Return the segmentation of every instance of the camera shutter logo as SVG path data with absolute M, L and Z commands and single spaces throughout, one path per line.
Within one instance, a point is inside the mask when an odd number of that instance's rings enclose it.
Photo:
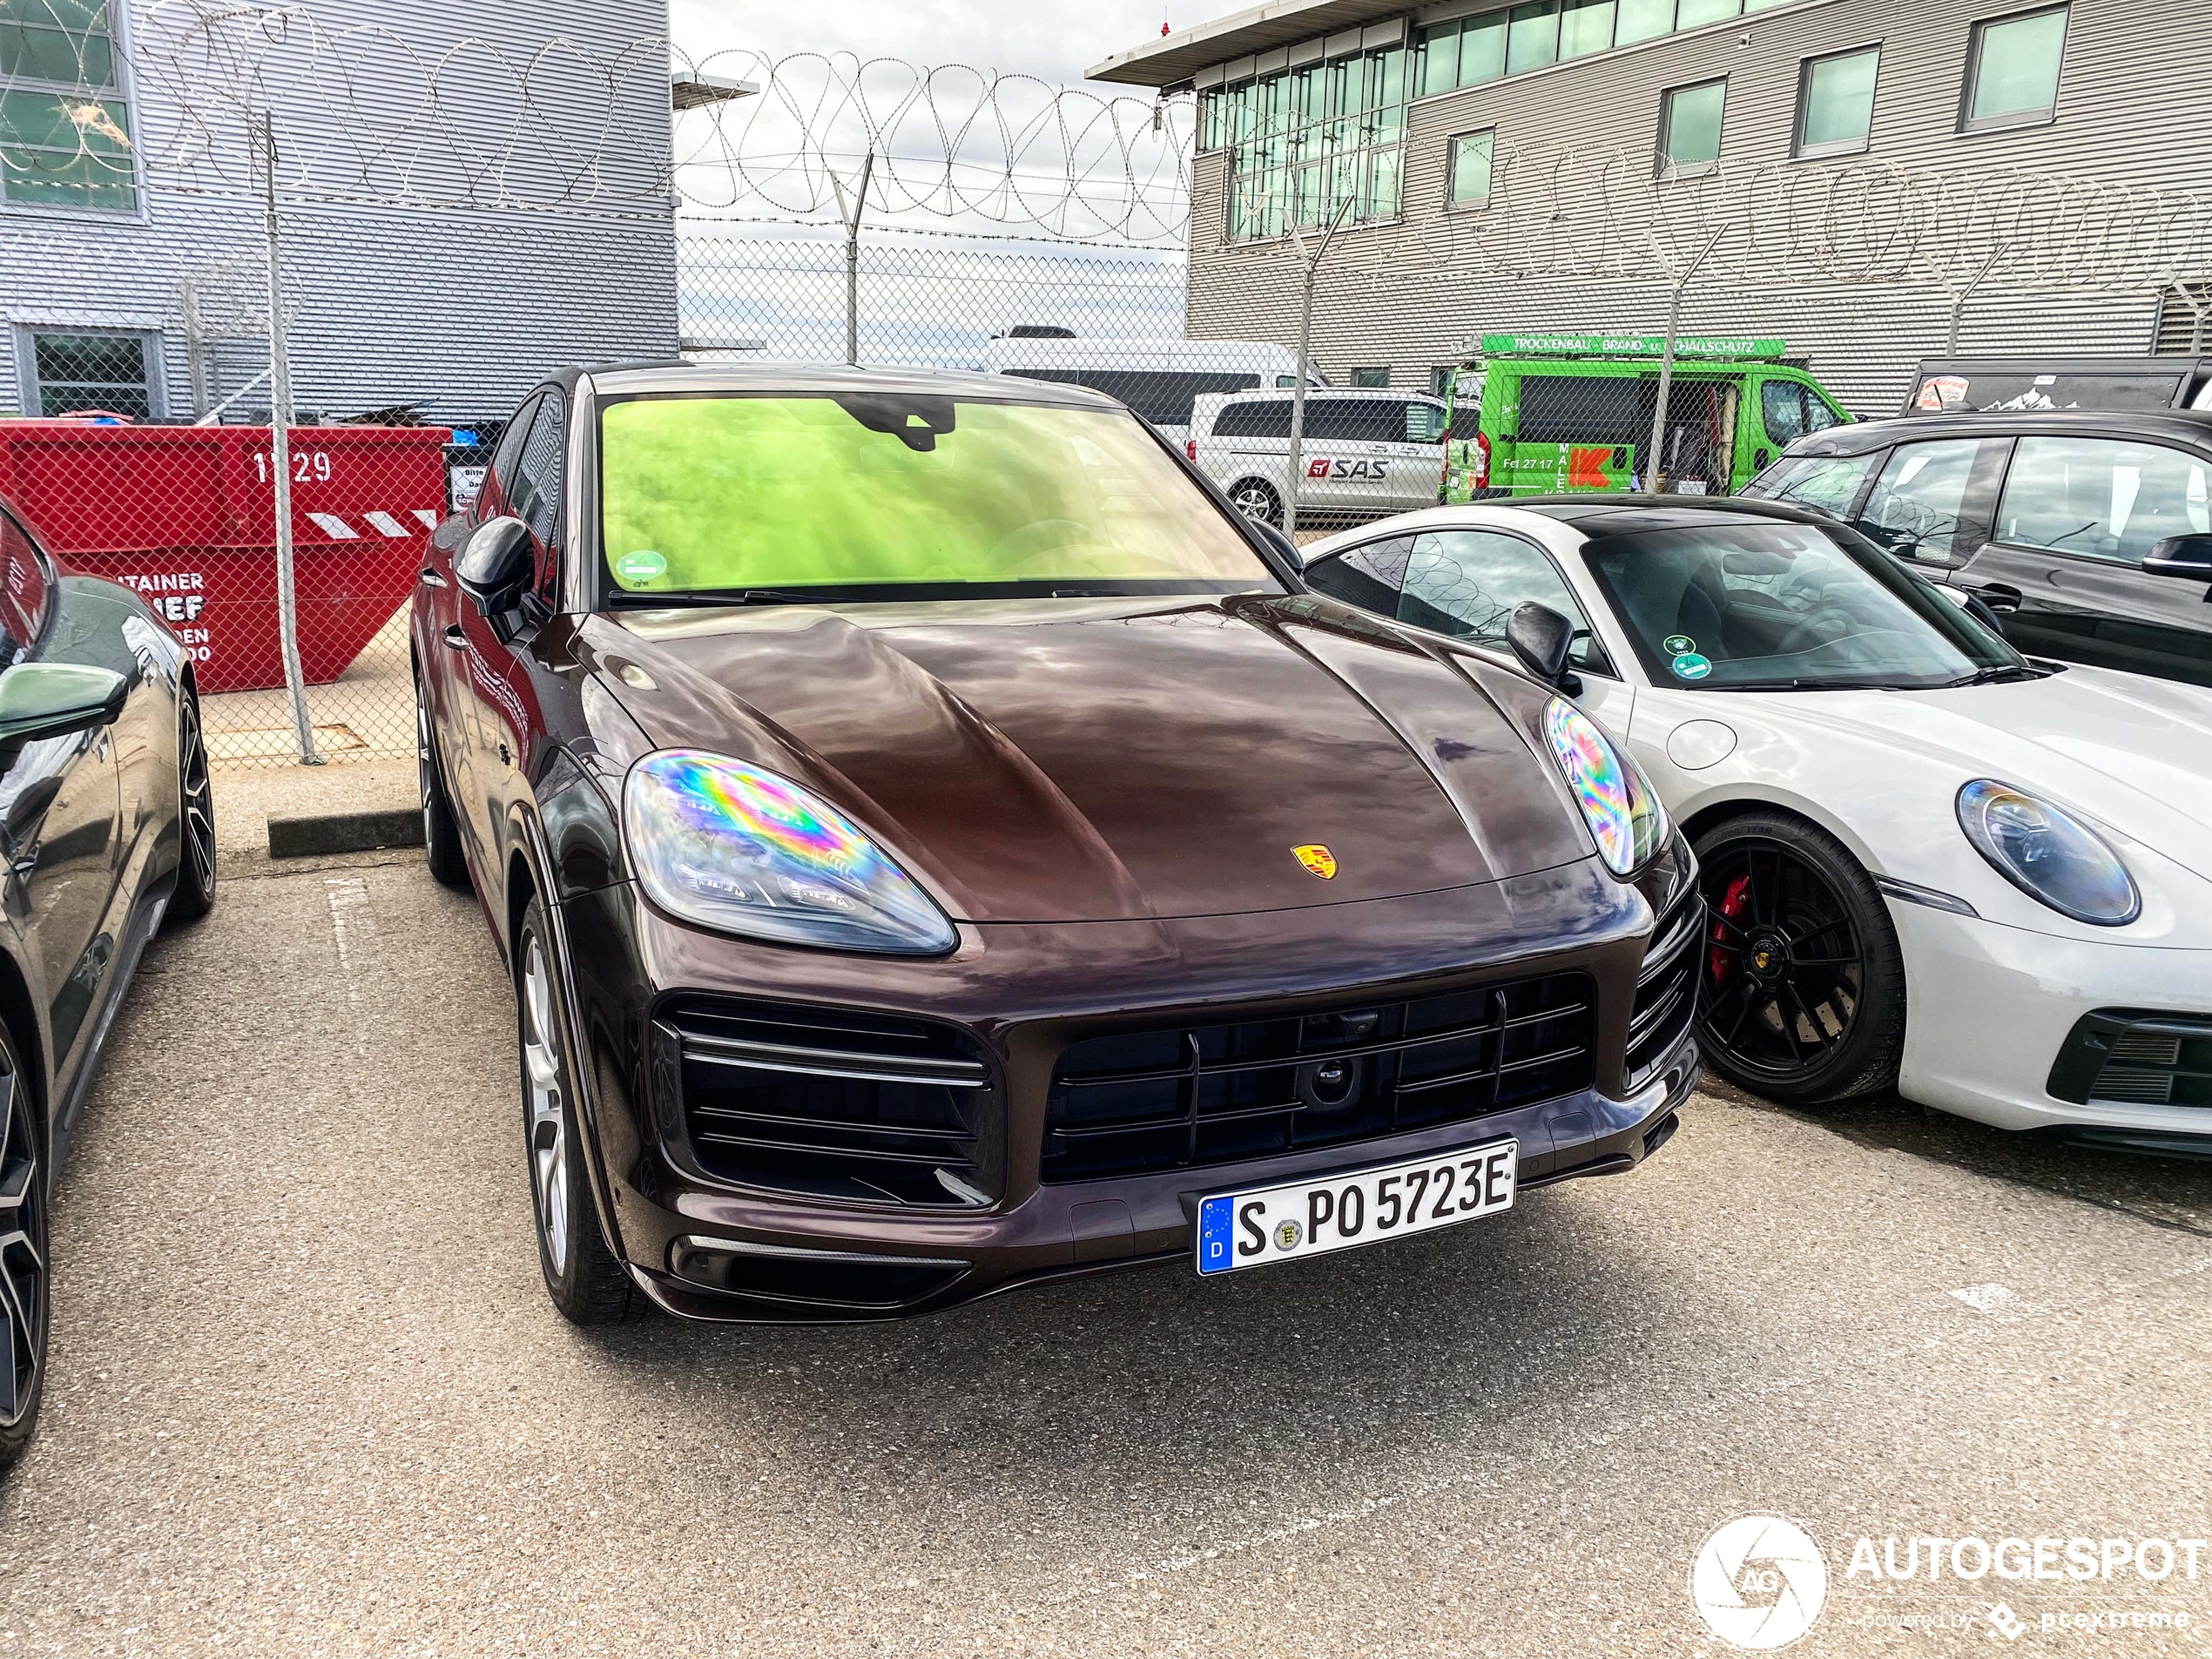
M 1819 1548 L 1804 1530 L 1787 1520 L 1766 1514 L 1745 1514 L 1725 1522 L 1707 1537 L 1694 1559 L 1689 1588 L 1701 1617 L 1716 1635 L 1737 1649 L 1757 1651 L 1777 1649 L 1795 1642 L 1812 1626 L 1825 1603 L 1828 1572 Z

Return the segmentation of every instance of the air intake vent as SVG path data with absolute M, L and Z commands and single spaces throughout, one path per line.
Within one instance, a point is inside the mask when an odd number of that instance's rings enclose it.
M 955 1028 L 880 1015 L 763 1003 L 689 999 L 664 1008 L 658 1021 L 663 1051 L 679 1064 L 684 1124 L 695 1160 L 708 1175 L 736 1183 L 819 1197 L 912 1206 L 972 1207 L 988 1202 L 999 1190 L 995 1158 L 984 1152 L 1002 1119 L 995 1076 L 978 1044 Z
M 2109 1009 L 2084 1015 L 2076 1024 L 2061 1049 L 2047 1085 L 2053 1096 L 2079 1103 L 2104 1103 L 2123 1105 L 2162 1105 L 2212 1109 L 2212 1016 Z
M 1471 1119 L 1582 1089 L 1592 1084 L 1595 989 L 1588 975 L 1575 973 L 1318 1015 L 1159 1028 L 1082 1041 L 1064 1051 L 1050 1087 L 1041 1174 L 1049 1184 L 1221 1163 Z
M 1673 910 L 1661 919 L 1641 969 L 1632 1011 L 1627 1056 L 1627 1090 L 1631 1093 L 1646 1084 L 1675 1050 L 1696 1015 L 1697 949 L 1705 913 L 1703 899 L 1692 883 Z

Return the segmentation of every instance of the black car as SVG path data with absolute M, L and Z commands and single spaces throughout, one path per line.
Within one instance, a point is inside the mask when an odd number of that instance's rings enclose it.
M 1843 520 L 1933 577 L 1979 597 L 2000 617 L 2006 637 L 2023 652 L 2212 686 L 2212 410 L 1952 413 L 1841 426 L 1797 442 L 1742 494 L 1817 508 Z
M 216 871 L 210 780 L 191 661 L 171 631 L 129 590 L 90 577 L 63 577 L 19 521 L 0 502 L 0 839 L 7 862 L 0 914 L 0 1469 L 14 1460 L 31 1438 L 43 1388 L 49 1308 L 48 1193 L 85 1099 L 105 1035 L 145 943 L 165 918 L 197 918 L 212 906 Z

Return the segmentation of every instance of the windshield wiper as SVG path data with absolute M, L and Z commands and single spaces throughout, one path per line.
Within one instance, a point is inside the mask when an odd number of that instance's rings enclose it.
M 1899 689 L 1894 682 L 1858 679 L 1831 679 L 1797 678 L 1787 680 L 1738 682 L 1710 687 L 1713 691 L 1764 692 L 1813 691 L 1884 690 Z
M 2033 669 L 2023 663 L 1990 665 L 1945 683 L 1942 690 L 1994 683 L 2012 678 L 2040 678 Z
M 760 604 L 817 604 L 829 602 L 822 592 L 758 588 L 740 590 L 659 592 L 624 590 L 615 596 L 620 604 L 642 608 L 729 608 Z

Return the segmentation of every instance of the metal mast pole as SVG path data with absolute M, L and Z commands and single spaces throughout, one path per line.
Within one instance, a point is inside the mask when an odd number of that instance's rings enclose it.
M 315 752 L 298 644 L 288 428 L 293 416 L 280 272 L 280 234 L 275 183 L 277 155 L 273 112 L 261 117 L 265 172 L 265 229 L 267 260 L 271 398 L 271 451 L 280 651 L 301 765 L 322 765 Z
M 1285 536 L 1295 538 L 1298 503 L 1303 476 L 1302 455 L 1306 394 L 1310 368 L 1310 339 L 1314 295 L 1320 263 L 1355 199 L 1348 195 L 1332 215 L 1312 255 L 1307 257 L 1303 236 L 1294 225 L 1291 228 L 1292 244 L 1304 266 L 1297 372 L 1292 397 L 1285 498 L 1284 503 Z
M 1672 293 L 1657 390 L 1649 460 L 1646 471 L 1646 491 L 1657 494 L 1668 401 L 1676 354 L 1676 344 L 1682 300 L 1689 281 L 1717 243 L 1725 226 L 1716 228 L 1677 281 Z
M 847 366 L 858 366 L 858 235 L 872 175 L 873 157 L 872 149 L 866 154 L 856 195 L 848 203 L 843 185 L 833 171 L 830 176 L 846 227 L 846 341 Z

